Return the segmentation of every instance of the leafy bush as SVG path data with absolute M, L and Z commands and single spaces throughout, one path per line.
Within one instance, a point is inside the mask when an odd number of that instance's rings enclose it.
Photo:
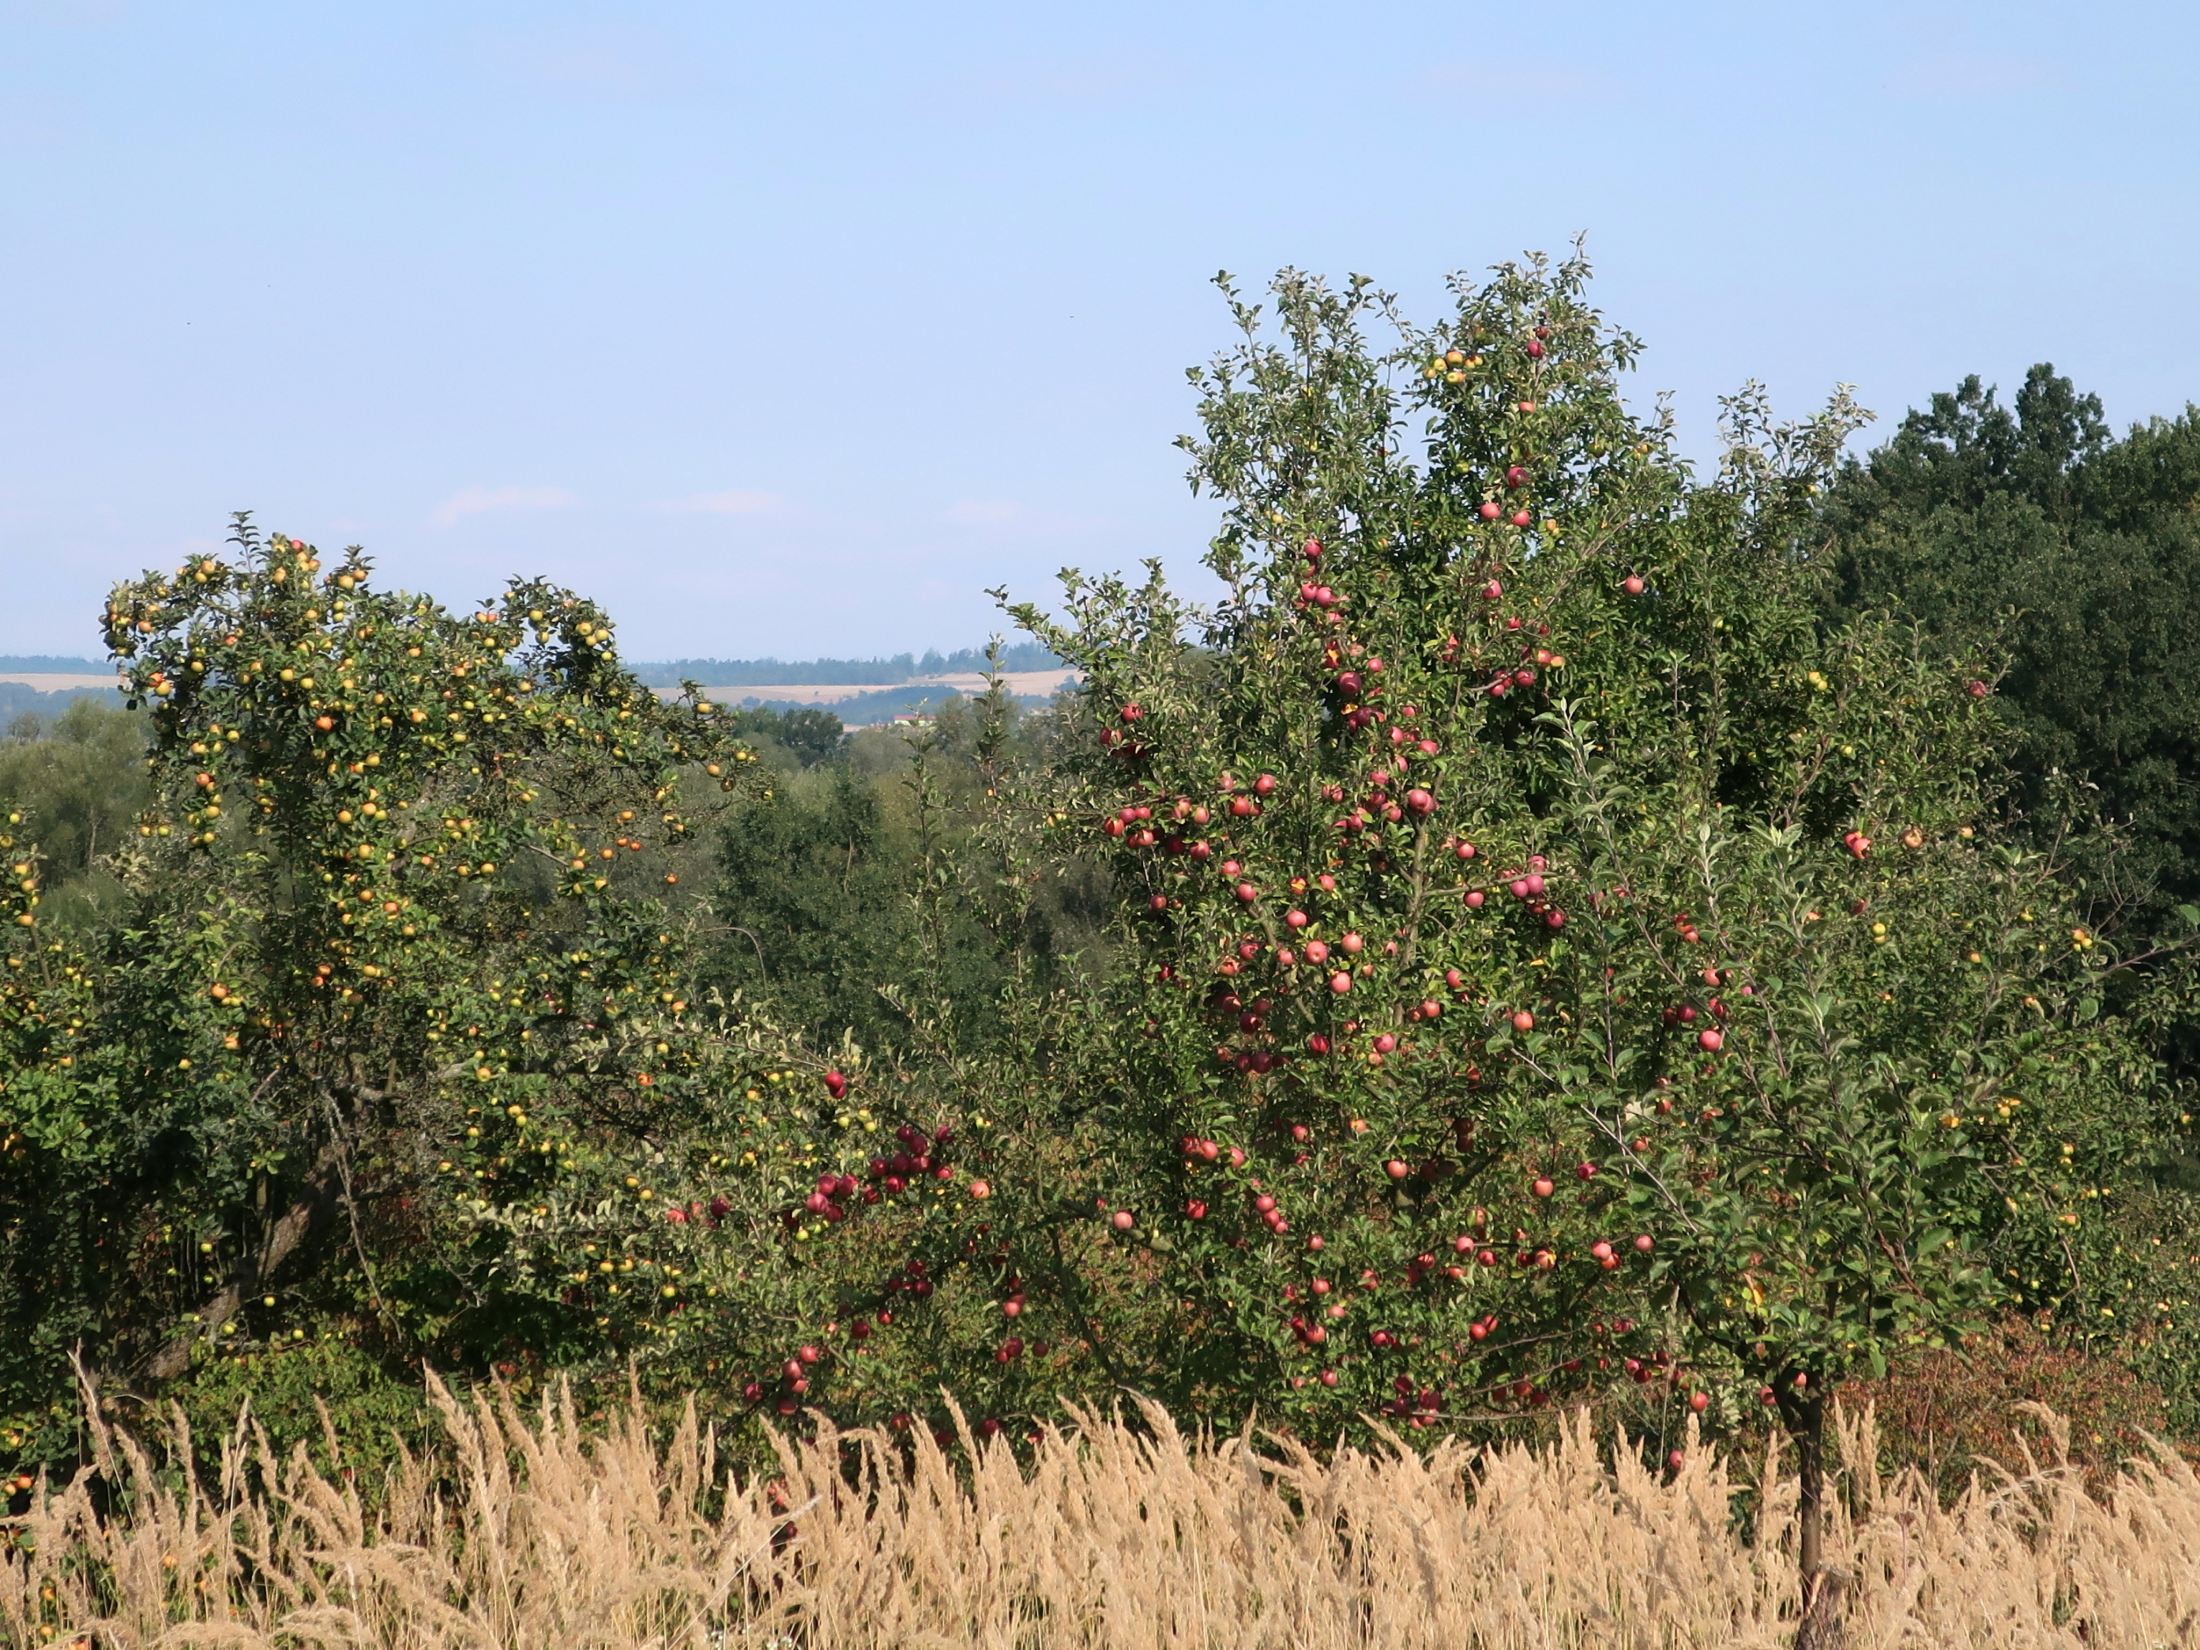
M 1854 1409 L 1870 1403 L 1876 1415 L 1881 1465 L 1890 1472 L 1916 1467 L 1944 1504 L 1954 1501 L 1974 1474 L 2020 1465 L 2028 1453 L 2036 1461 L 2068 1457 L 2098 1490 L 2107 1488 L 2124 1462 L 2152 1458 L 2148 1438 L 2169 1435 L 2169 1407 L 2160 1389 L 2136 1376 L 2128 1361 L 2076 1347 L 2030 1320 L 2017 1316 L 1966 1339 L 1960 1347 L 1929 1349 L 1904 1357 L 1884 1378 L 1844 1383 L 1840 1397 Z
M 1824 499 L 1832 600 L 1842 611 L 1890 610 L 1922 626 L 1937 646 L 1973 660 L 1994 681 L 2019 739 L 2015 752 L 2021 799 L 2039 809 L 2057 773 L 2086 775 L 2106 816 L 2130 824 L 2135 843 L 2118 868 L 2160 927 L 2177 927 L 2176 905 L 2200 897 L 2200 817 L 2191 729 L 2200 670 L 2200 410 L 2135 426 L 2120 439 L 2111 435 L 2098 400 L 2043 363 L 2031 368 L 2008 405 L 1975 375 L 1906 416 L 1889 441 L 1846 465 Z
M 400 1446 L 417 1453 L 433 1443 L 439 1433 L 418 1368 L 393 1373 L 344 1334 L 330 1330 L 306 1339 L 275 1341 L 230 1356 L 206 1359 L 162 1393 L 162 1405 L 175 1404 L 190 1435 L 195 1467 L 202 1481 L 218 1481 L 221 1458 L 231 1436 L 244 1416 L 263 1432 L 280 1459 L 301 1448 L 319 1473 L 355 1481 L 370 1499 L 398 1460 Z M 169 1415 L 156 1408 L 145 1431 L 160 1433 Z

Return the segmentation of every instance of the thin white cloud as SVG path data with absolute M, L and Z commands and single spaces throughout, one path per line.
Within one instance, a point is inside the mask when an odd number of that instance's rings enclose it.
M 1631 82 L 1616 74 L 1591 65 L 1563 66 L 1544 64 L 1508 76 L 1505 85 L 1511 94 L 1527 93 L 1542 98 L 1621 99 L 1633 90 Z M 1412 81 L 1423 89 L 1449 94 L 1449 115 L 1511 120 L 1516 112 L 1513 101 L 1460 96 L 1461 89 L 1481 85 L 1487 71 L 1469 64 L 1449 62 L 1415 72 Z
M 1139 52 L 1100 57 L 1057 58 L 1031 57 L 997 63 L 963 77 L 960 83 L 977 96 L 992 102 L 1059 107 L 1066 104 L 1100 108 L 1114 108 L 1157 101 L 1184 89 L 1192 73 L 1184 59 L 1160 53 Z
M 963 499 L 950 504 L 939 517 L 944 526 L 972 535 L 1012 534 L 1028 538 L 1065 539 L 1089 533 L 1101 524 L 1079 514 L 1002 499 Z
M 989 500 L 962 500 L 951 505 L 945 513 L 945 520 L 950 525 L 966 527 L 998 527 L 1018 525 L 1029 521 L 1030 513 L 1021 505 L 1011 501 Z
M 708 58 L 691 42 L 623 19 L 610 25 L 562 24 L 532 16 L 525 31 L 494 31 L 478 34 L 474 44 L 485 64 L 502 76 L 561 98 L 587 102 L 663 101 L 669 93 L 693 94 L 714 89 Z
M 753 516 L 771 513 L 781 508 L 786 501 L 779 495 L 765 490 L 736 488 L 696 495 L 662 503 L 656 508 L 675 513 L 733 516 Z
M 1906 96 L 1939 99 L 1990 99 L 2019 96 L 2050 87 L 2055 82 L 2055 66 L 2045 58 L 1997 51 L 1963 49 L 1915 56 L 1895 66 L 1884 82 L 1890 90 Z
M 565 488 L 510 486 L 496 487 L 470 486 L 459 491 L 436 507 L 432 518 L 438 526 L 449 527 L 470 516 L 503 511 L 558 509 L 570 507 L 577 502 L 575 495 Z

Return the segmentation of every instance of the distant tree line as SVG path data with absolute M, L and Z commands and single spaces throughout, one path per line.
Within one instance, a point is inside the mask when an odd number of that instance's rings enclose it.
M 0 728 L 6 727 L 11 720 L 26 714 L 46 719 L 57 717 L 73 702 L 90 698 L 119 704 L 111 689 L 77 687 L 45 690 L 23 683 L 0 681 Z M 82 658 L 45 655 L 0 655 L 0 676 L 13 674 L 112 676 L 113 666 Z
M 45 691 L 24 684 L 0 681 L 0 727 L 6 726 L 18 718 L 26 716 L 41 720 L 57 717 L 73 703 L 88 701 L 119 705 L 120 701 L 110 688 L 71 688 Z
M 84 658 L 43 655 L 0 655 L 0 674 L 77 674 L 110 677 L 113 673 L 112 665 Z

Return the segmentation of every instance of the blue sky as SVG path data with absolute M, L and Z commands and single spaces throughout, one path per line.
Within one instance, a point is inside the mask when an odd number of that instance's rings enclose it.
M 1707 447 L 1717 395 L 1755 375 L 1795 414 L 1847 379 L 1885 419 L 1972 370 L 2012 387 L 2032 360 L 2053 359 L 2124 423 L 2200 399 L 2200 24 L 2191 5 L 1386 4 L 833 5 L 179 4 L 0 3 L 0 652 L 96 652 L 93 616 L 111 579 L 220 539 L 232 508 L 329 547 L 363 541 L 391 579 L 471 603 L 516 571 L 547 573 L 608 599 L 632 656 L 864 653 L 971 644 L 997 625 L 985 586 L 1045 596 L 1058 566 L 1195 565 L 1212 513 L 1189 495 L 1172 441 L 1193 415 L 1182 371 L 1225 340 L 1213 272 L 1366 271 L 1433 314 L 1443 275 L 1588 235 L 1603 308 L 1649 343 L 1639 391 L 1672 390 L 1689 444 Z

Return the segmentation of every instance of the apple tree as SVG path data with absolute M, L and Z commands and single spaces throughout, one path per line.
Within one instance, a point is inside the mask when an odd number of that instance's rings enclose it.
M 1986 666 L 1950 670 L 1884 624 L 1824 621 L 1811 535 L 1814 496 L 1862 414 L 1844 395 L 1802 425 L 1773 425 L 1754 389 L 1726 404 L 1724 457 L 1703 476 L 1681 457 L 1666 413 L 1636 414 L 1621 393 L 1640 346 L 1590 307 L 1582 260 L 1503 267 L 1424 329 L 1360 278 L 1341 291 L 1286 271 L 1268 312 L 1225 287 L 1243 336 L 1202 372 L 1191 480 L 1223 506 L 1206 562 L 1221 598 L 1195 606 L 1165 582 L 1067 575 L 1061 612 L 1014 609 L 1033 634 L 1082 671 L 1079 755 L 1048 801 L 1059 841 L 1113 860 L 1121 963 L 1052 1047 L 1055 1133 L 1076 1129 L 1080 1160 L 1024 1199 L 1056 1219 L 1062 1187 L 1139 1305 L 1105 1341 L 1124 1377 L 1181 1403 L 1332 1430 L 1372 1411 L 1410 1429 L 1496 1421 L 1620 1386 L 1667 1432 L 1774 1409 L 1800 1447 L 1806 1495 L 1799 1560 L 1816 1573 L 1824 1393 L 1910 1344 L 1949 1342 L 2011 1294 L 2011 1271 L 2082 1293 L 2086 1279 L 2037 1264 L 2081 1217 L 2077 1192 L 2165 1102 L 2152 1057 L 2125 1020 L 2098 1013 L 2116 914 L 2081 908 L 2068 860 L 2016 845 L 1997 826 L 2000 731 Z
M 705 997 L 696 966 L 717 915 L 687 896 L 701 883 L 691 846 L 718 804 L 764 788 L 751 752 L 697 693 L 660 699 L 619 662 L 611 619 L 589 600 L 525 579 L 468 613 L 378 585 L 358 550 L 333 558 L 240 521 L 233 550 L 119 585 L 106 611 L 107 639 L 152 727 L 152 804 L 116 868 L 130 903 L 117 935 L 81 946 L 40 926 L 34 819 L 10 822 L 11 919 L 0 999 L 0 1253 L 11 1317 L 10 1405 L 31 1424 L 68 1410 L 64 1351 L 78 1343 L 107 1380 L 156 1385 L 207 1357 L 276 1347 L 336 1325 L 400 1363 L 426 1356 L 453 1370 L 616 1367 L 630 1355 L 674 1362 L 730 1290 L 764 1357 L 805 1278 L 779 1262 L 809 1184 L 816 1132 L 833 1133 L 850 1080 L 795 1052 L 753 1003 Z

